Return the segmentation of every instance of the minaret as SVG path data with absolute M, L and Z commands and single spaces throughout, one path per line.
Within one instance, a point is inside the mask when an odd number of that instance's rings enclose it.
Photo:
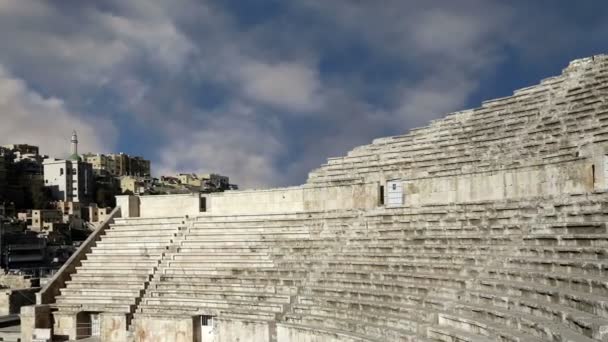
M 73 156 L 77 156 L 78 154 L 78 144 L 77 133 L 74 129 L 71 139 L 71 155 Z

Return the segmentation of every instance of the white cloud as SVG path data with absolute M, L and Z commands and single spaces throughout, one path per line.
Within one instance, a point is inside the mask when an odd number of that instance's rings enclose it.
M 321 108 L 323 101 L 321 93 L 322 87 L 317 70 L 299 63 L 282 62 L 274 64 L 270 64 L 250 61 L 239 68 L 241 78 L 243 82 L 242 86 L 246 96 L 256 101 L 283 109 L 299 111 L 310 111 Z
M 70 142 L 69 142 L 72 130 L 78 130 L 80 145 L 80 151 L 106 151 L 113 146 L 115 133 L 111 124 L 104 120 L 85 121 L 78 115 L 69 111 L 62 100 L 55 98 L 46 98 L 28 88 L 27 84 L 22 80 L 12 76 L 0 65 L 0 144 L 24 143 L 38 145 L 41 149 L 41 153 L 48 154 L 53 157 L 63 158 L 69 155 Z
M 238 184 L 241 189 L 252 188 L 263 188 L 282 182 L 285 176 L 278 173 L 276 167 L 276 160 L 284 151 L 283 143 L 276 137 L 276 132 L 269 128 L 263 128 L 251 118 L 247 116 L 250 109 L 244 108 L 239 104 L 226 109 L 229 114 L 216 115 L 208 121 L 203 129 L 196 129 L 180 124 L 172 124 L 168 129 L 171 139 L 170 143 L 162 148 L 160 152 L 160 160 L 159 175 L 166 175 L 174 174 L 178 172 L 219 173 L 230 177 L 231 181 Z M 238 113 L 232 111 L 243 111 Z

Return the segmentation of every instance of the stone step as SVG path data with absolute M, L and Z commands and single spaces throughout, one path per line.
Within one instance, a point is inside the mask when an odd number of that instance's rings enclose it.
M 104 261 L 109 262 L 130 260 L 131 261 L 157 261 L 161 259 L 162 255 L 161 253 L 155 254 L 145 254 L 145 252 L 141 252 L 141 254 L 123 253 L 125 252 L 116 253 L 112 253 L 106 250 L 107 253 L 102 253 L 98 252 L 87 254 L 86 259 L 84 260 L 97 261 Z
M 142 284 L 149 279 L 149 274 L 144 274 L 124 273 L 114 273 L 110 271 L 106 273 L 98 273 L 90 272 L 88 273 L 78 272 L 72 276 L 72 282 L 78 283 L 83 282 L 96 282 L 102 284 L 117 284 L 124 283 L 141 282 Z
M 149 289 L 167 291 L 165 290 L 192 292 L 203 292 L 207 291 L 212 292 L 219 292 L 223 291 L 230 292 L 261 293 L 272 293 L 288 295 L 295 295 L 297 288 L 293 286 L 270 285 L 262 284 L 256 284 L 228 283 L 225 284 L 217 282 L 202 283 L 202 282 L 191 283 L 187 282 L 172 282 L 163 280 L 153 282 L 149 285 Z
M 542 317 L 530 315 L 523 312 L 517 312 L 495 307 L 486 307 L 471 305 L 466 305 L 460 304 L 456 309 L 460 316 L 475 319 L 479 319 L 512 328 L 517 327 L 518 332 L 530 336 L 539 336 L 546 340 L 557 340 L 567 342 L 591 342 L 595 340 L 575 331 L 571 330 L 561 322 L 558 323 Z
M 129 269 L 134 268 L 142 268 L 151 269 L 158 266 L 158 261 L 153 259 L 139 260 L 135 259 L 127 260 L 123 259 L 115 260 L 107 261 L 109 260 L 100 260 L 88 259 L 82 261 L 82 268 L 94 269 L 107 266 L 111 263 L 112 267 L 124 269 L 125 268 Z
M 103 267 L 99 266 L 89 268 L 84 266 L 77 266 L 77 274 L 107 274 L 138 275 L 150 274 L 155 270 L 151 267 L 129 267 L 131 266 L 121 267 L 107 266 Z
M 340 309 L 298 304 L 294 306 L 292 310 L 293 314 L 306 317 L 310 316 L 323 317 L 335 320 L 337 319 L 351 321 L 358 321 L 362 324 L 370 323 L 385 326 L 390 329 L 393 328 L 405 331 L 415 332 L 421 322 L 425 322 L 429 319 L 424 315 L 420 315 L 419 311 L 413 310 L 409 312 L 405 310 L 392 314 L 383 314 L 371 311 L 369 312 L 354 308 L 351 310 L 342 310 Z
M 334 331 L 340 331 L 363 338 L 367 341 L 415 341 L 415 331 L 405 330 L 401 330 L 397 328 L 378 324 L 366 323 L 362 322 L 361 319 L 350 320 L 345 318 L 339 319 L 334 319 L 330 317 L 323 316 L 307 315 L 303 316 L 292 314 L 285 315 L 285 322 L 289 324 L 294 324 L 320 328 L 323 329 L 330 329 Z
M 282 326 L 290 330 L 304 331 L 304 335 L 311 336 L 316 336 L 320 338 L 319 341 L 325 340 L 346 342 L 384 342 L 387 340 L 373 338 L 368 336 L 358 335 L 357 334 L 339 330 L 327 328 L 322 328 L 318 326 L 310 326 L 299 323 L 280 323 L 279 326 Z M 291 337 L 285 336 L 286 340 Z M 416 340 L 422 342 L 427 342 L 420 340 Z M 409 342 L 409 340 L 403 340 Z
M 254 253 L 250 252 L 234 253 L 212 253 L 190 252 L 185 252 L 180 249 L 179 253 L 171 255 L 168 259 L 171 260 L 198 261 L 196 260 L 265 260 L 269 260 L 270 256 L 266 253 Z
M 97 246 L 92 248 L 92 252 L 90 255 L 131 255 L 138 256 L 142 255 L 147 256 L 145 255 L 153 256 L 160 255 L 167 250 L 167 246 L 143 247 L 130 247 L 127 245 L 122 244 L 117 247 L 107 246 Z
M 128 234 L 142 232 L 158 233 L 158 234 L 174 232 L 178 231 L 180 227 L 185 227 L 181 224 L 142 224 L 140 225 L 111 225 L 110 229 L 106 230 L 106 234 L 112 233 L 113 234 Z
M 97 243 L 96 247 L 99 249 L 103 249 L 107 248 L 111 249 L 120 248 L 149 248 L 166 247 L 169 242 L 153 241 L 140 241 L 129 239 L 124 239 L 109 241 L 104 241 L 103 239 Z
M 127 313 L 131 313 L 131 311 L 134 306 L 133 304 L 119 304 L 97 303 L 88 303 L 83 301 L 82 303 L 59 303 L 54 304 L 58 309 L 58 311 L 73 312 L 87 311 L 90 312 L 106 312 Z
M 167 283 L 188 284 L 202 284 L 211 282 L 220 285 L 218 286 L 245 285 L 257 285 L 282 286 L 296 286 L 302 283 L 305 274 L 297 274 L 291 277 L 279 276 L 274 277 L 261 274 L 257 276 L 235 275 L 230 272 L 230 274 L 221 275 L 213 274 L 193 275 L 195 274 L 163 274 L 157 273 L 157 282 Z
M 539 300 L 532 298 L 505 297 L 504 293 L 498 292 L 469 290 L 466 296 L 468 303 L 486 308 L 492 308 L 496 307 L 500 309 L 507 308 L 515 313 L 520 312 L 525 316 L 528 316 L 528 320 L 533 321 L 536 316 L 543 320 L 551 320 L 555 324 L 566 326 L 571 330 L 589 337 L 601 339 L 608 325 L 608 319 L 602 318 L 592 314 L 584 312 L 547 300 Z
M 115 223 L 119 225 L 122 224 L 133 225 L 142 224 L 140 225 L 157 224 L 170 224 L 181 223 L 185 221 L 185 217 L 170 217 L 148 218 L 115 218 Z
M 66 287 L 61 290 L 68 289 L 96 289 L 123 290 L 139 290 L 143 289 L 144 285 L 144 281 L 126 281 L 121 278 L 115 282 L 100 282 L 92 281 L 82 277 L 81 277 L 66 282 Z
M 69 295 L 71 296 L 63 295 L 59 295 L 56 300 L 58 305 L 64 305 L 62 304 L 73 305 L 83 305 L 87 304 L 106 305 L 135 305 L 135 297 L 113 296 L 115 297 L 106 296 L 102 296 L 96 297 L 89 295 L 81 296 L 83 295 Z
M 165 270 L 173 268 L 177 268 L 186 270 L 191 269 L 207 269 L 219 267 L 228 268 L 250 267 L 255 268 L 269 268 L 274 266 L 274 263 L 270 260 L 267 261 L 263 260 L 223 260 L 217 259 L 215 260 L 197 260 L 193 261 L 185 260 L 167 260 L 163 261 L 163 266 Z
M 489 342 L 496 341 L 496 338 L 479 335 L 473 333 L 473 332 L 461 330 L 450 326 L 432 326 L 427 328 L 426 334 L 428 338 L 432 339 L 433 341 L 450 342 L 458 341 L 459 342 Z
M 287 239 L 306 238 L 311 234 L 307 231 L 303 231 L 301 232 L 283 232 L 261 233 L 238 233 L 224 232 L 220 234 L 219 233 L 191 232 L 185 236 L 185 240 L 225 240 L 240 241 L 238 240 L 247 241 L 259 241 Z
M 265 252 L 269 250 L 271 246 L 264 245 L 260 245 L 250 244 L 246 245 L 242 244 L 237 245 L 217 246 L 201 246 L 179 247 L 178 250 L 180 251 L 187 252 L 216 253 L 237 253 L 239 254 L 244 253 L 248 253 Z
M 537 235 L 532 235 L 528 237 L 524 237 L 524 242 L 526 245 L 541 246 L 565 246 L 569 247 L 573 246 L 582 247 L 608 247 L 608 234 L 583 234 L 557 235 L 539 234 Z
M 590 260 L 603 260 L 608 259 L 608 249 L 600 247 L 578 247 L 556 246 L 522 246 L 518 248 L 518 255 L 524 257 L 555 258 L 567 260 L 568 259 L 579 260 L 577 259 Z
M 131 240 L 135 239 L 139 242 L 145 241 L 154 242 L 165 242 L 169 241 L 177 235 L 173 231 L 166 234 L 159 235 L 161 234 L 151 234 L 147 232 L 142 232 L 132 233 L 128 232 L 131 234 L 119 234 L 113 233 L 111 234 L 107 234 L 102 237 L 102 241 L 108 241 L 106 242 L 114 241 L 127 240 Z
M 384 253 L 372 253 L 361 252 L 357 253 L 343 253 L 336 255 L 329 255 L 322 253 L 318 253 L 314 255 L 294 255 L 293 253 L 279 254 L 272 255 L 278 262 L 283 261 L 293 261 L 306 262 L 325 261 L 329 259 L 337 261 L 362 261 L 396 263 L 399 262 L 434 263 L 460 264 L 471 265 L 481 265 L 486 263 L 489 256 L 465 256 L 456 254 L 428 253 L 412 254 L 394 253 L 390 254 Z
M 146 299 L 159 298 L 167 299 L 174 298 L 190 298 L 194 300 L 212 300 L 217 301 L 222 300 L 230 302 L 238 301 L 239 302 L 261 302 L 265 303 L 290 304 L 290 296 L 261 292 L 256 293 L 242 292 L 233 292 L 223 291 L 219 292 L 205 291 L 204 292 L 180 290 L 169 290 L 149 289 L 146 293 Z
M 273 312 L 280 313 L 284 311 L 283 304 L 263 303 L 245 302 L 217 300 L 208 300 L 184 297 L 183 298 L 171 297 L 155 297 L 153 298 L 145 297 L 142 299 L 141 312 L 149 310 L 149 306 L 156 306 L 162 310 L 170 308 L 176 309 L 178 307 L 181 309 L 196 308 L 200 310 L 207 309 L 222 311 L 231 309 L 257 311 Z
M 604 295 L 608 296 L 608 279 L 604 276 L 597 276 L 586 274 L 576 274 L 552 272 L 545 272 L 535 271 L 519 268 L 510 268 L 506 269 L 490 270 L 487 275 L 494 279 L 502 279 L 517 282 L 528 282 L 549 287 L 550 288 L 554 287 L 557 288 L 569 289 L 574 291 L 590 293 L 598 295 Z
M 536 258 L 507 258 L 504 263 L 504 267 L 509 269 L 512 268 L 525 269 L 560 274 L 584 275 L 604 277 L 608 276 L 608 260 L 570 260 L 558 259 Z
M 131 289 L 125 288 L 121 289 L 105 288 L 98 289 L 92 288 L 85 289 L 81 288 L 75 288 L 71 287 L 61 289 L 61 296 L 66 297 L 109 297 L 113 298 L 122 297 L 132 298 L 139 297 L 141 293 L 139 289 Z
M 539 299 L 546 299 L 577 310 L 595 315 L 602 318 L 608 318 L 608 297 L 561 288 L 553 288 L 526 282 L 524 283 L 509 281 L 503 279 L 483 278 L 471 289 L 486 291 L 501 291 L 506 295 L 513 297 L 517 297 Z
M 180 242 L 180 248 L 214 247 L 218 248 L 220 246 L 229 248 L 240 247 L 255 246 L 255 248 L 262 247 L 267 247 L 274 243 L 286 243 L 290 241 L 298 244 L 303 238 L 288 238 L 282 239 L 272 238 L 262 238 L 242 240 L 226 239 L 228 238 L 220 239 L 219 238 L 213 239 L 198 240 L 188 239 Z

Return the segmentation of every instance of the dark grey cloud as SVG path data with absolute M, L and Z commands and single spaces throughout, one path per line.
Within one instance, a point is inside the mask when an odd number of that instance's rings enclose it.
M 574 13 L 560 6 L 545 6 L 519 1 L 383 1 L 381 6 L 375 1 L 318 0 L 287 2 L 269 0 L 243 3 L 239 1 L 151 0 L 71 1 L 45 2 L 30 0 L 6 0 L 0 3 L 0 84 L 19 85 L 20 92 L 4 92 L 10 106 L 0 107 L 7 131 L 26 131 L 34 137 L 44 128 L 27 122 L 52 123 L 46 112 L 54 112 L 59 126 L 76 125 L 91 136 L 91 149 L 121 149 L 135 145 L 142 147 L 138 152 L 152 158 L 158 171 L 224 172 L 246 187 L 294 184 L 304 181 L 306 173 L 328 157 L 339 155 L 378 136 L 401 133 L 470 104 L 471 98 L 487 87 L 486 82 L 500 73 L 504 65 L 514 61 L 541 66 L 549 57 L 584 46 L 583 51 L 594 51 L 608 31 L 606 21 L 596 8 L 579 5 Z M 144 145 L 132 140 L 142 136 L 151 136 Z M 582 19 L 588 12 L 595 12 L 591 21 Z M 20 120 L 10 111 L 23 113 Z M 65 133 L 57 128 L 54 137 Z

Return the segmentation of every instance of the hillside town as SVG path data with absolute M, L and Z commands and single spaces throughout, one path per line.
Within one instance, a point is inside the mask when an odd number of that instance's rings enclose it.
M 181 173 L 156 178 L 151 176 L 151 162 L 143 157 L 119 153 L 79 153 L 77 132 L 73 132 L 70 141 L 69 157 L 62 159 L 40 154 L 40 147 L 27 144 L 6 144 L 0 146 L 0 268 L 0 288 L 7 292 L 7 301 L 3 305 L 0 300 L 0 312 L 7 314 L 16 314 L 20 306 L 33 303 L 36 292 L 62 265 L 97 226 L 105 220 L 116 204 L 115 195 L 150 195 L 218 192 L 238 188 L 230 183 L 228 177 L 216 174 Z

